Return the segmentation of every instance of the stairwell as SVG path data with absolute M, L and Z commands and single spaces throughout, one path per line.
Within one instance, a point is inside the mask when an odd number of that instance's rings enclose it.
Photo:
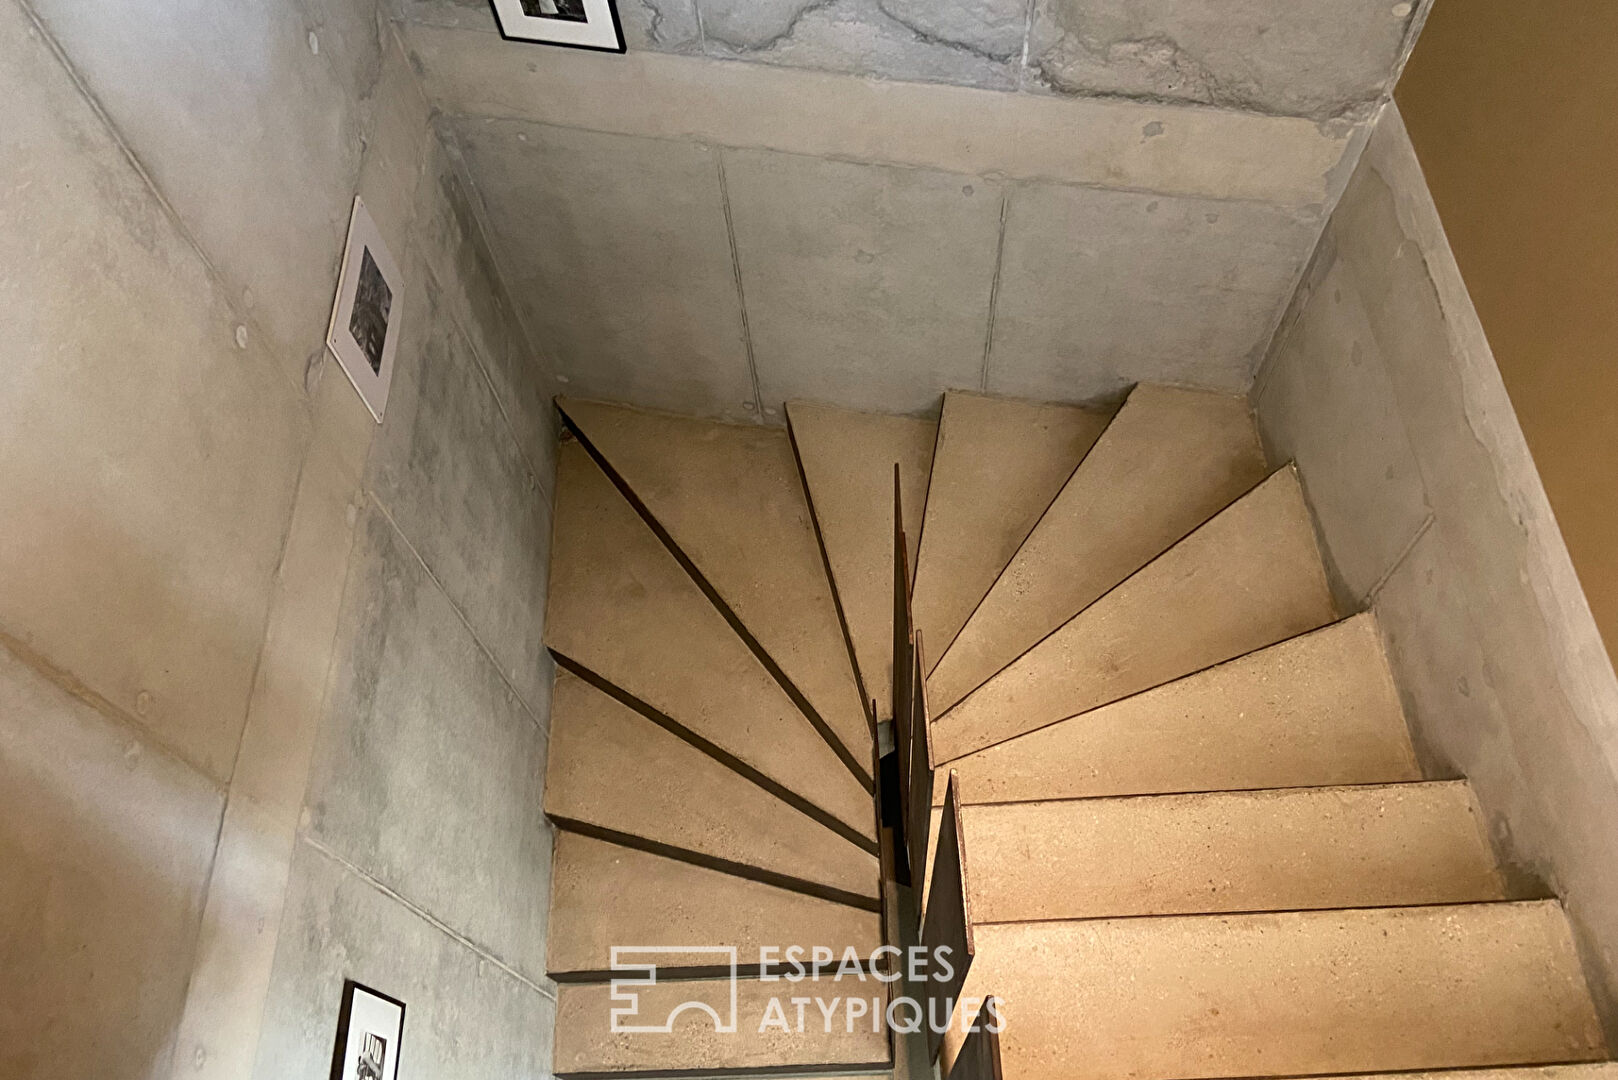
M 1427 1073 L 1560 1080 L 1615 1074 L 1559 903 L 1509 890 L 1465 779 L 1422 776 L 1372 614 L 1335 609 L 1296 469 L 1268 467 L 1245 399 L 1143 383 L 1113 412 L 947 393 L 938 422 L 789 402 L 787 429 L 730 425 L 564 398 L 546 640 L 558 663 L 544 809 L 557 828 L 547 967 L 559 986 L 555 1071 L 561 1077 L 891 1073 L 981 1080 L 1174 1080 Z M 911 984 L 894 949 L 918 940 L 955 947 L 952 974 L 925 980 L 918 993 L 954 1021 L 930 1037 L 896 1038 L 879 1018 Z M 794 946 L 823 963 L 801 981 L 776 978 Z M 615 994 L 627 964 L 656 964 L 655 980 Z M 898 770 L 881 768 L 889 721 Z

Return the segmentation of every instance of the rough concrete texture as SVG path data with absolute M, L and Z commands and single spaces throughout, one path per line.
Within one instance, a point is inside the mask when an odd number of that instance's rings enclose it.
M 627 1023 L 662 1024 L 682 1002 L 706 1004 L 713 1014 L 692 1007 L 673 1020 L 674 1034 L 611 1032 L 611 1013 L 626 1004 L 614 1001 L 610 984 L 559 986 L 555 1072 L 661 1071 L 804 1066 L 885 1066 L 891 1059 L 886 1030 L 873 1031 L 868 1017 L 847 1024 L 842 998 L 863 997 L 868 1005 L 880 997 L 885 1008 L 888 987 L 871 977 L 828 978 L 798 981 L 742 979 L 736 985 L 735 1031 L 716 1033 L 714 1015 L 728 1018 L 733 984 L 728 979 L 667 982 L 633 989 L 639 1004 Z M 805 1020 L 800 1031 L 794 997 L 804 1000 Z M 823 1019 L 822 1009 L 835 1009 L 830 1020 Z
M 91 8 L 69 0 L 48 0 L 31 4 L 204 252 L 234 301 L 251 314 L 254 332 L 268 335 L 288 373 L 301 380 L 305 360 L 322 344 L 365 137 L 371 136 L 382 50 L 375 0 L 347 3 L 283 0 L 200 17 L 191 4 L 126 1 Z M 243 212 L 243 199 L 252 201 L 253 212 Z
M 1264 459 L 1248 404 L 1244 398 L 1151 385 L 1138 385 L 1022 541 L 948 648 L 929 652 L 935 661 L 928 684 L 930 706 L 940 714 L 1111 588 L 1258 483 L 1264 476 Z
M 1319 212 L 1243 202 L 1162 197 L 1151 193 L 1046 184 L 1018 184 L 1009 193 L 991 344 L 985 366 L 985 388 L 992 392 L 1043 399 L 1083 399 L 1117 395 L 1136 381 L 1166 382 L 1236 393 L 1245 392 L 1290 290 L 1320 230 Z
M 539 480 L 509 426 L 481 359 L 430 276 L 421 291 L 411 293 L 415 318 L 403 324 L 386 422 L 380 429 L 367 467 L 367 486 L 489 652 L 526 702 L 538 704 L 548 690 L 549 670 L 543 650 L 541 621 L 534 616 L 545 604 L 547 564 L 534 553 L 544 550 L 551 528 L 549 505 Z
M 1363 112 L 1386 90 L 1420 23 L 1420 4 L 1388 4 L 1375 0 L 1287 5 L 1270 0 L 1249 0 L 1234 7 L 1203 2 L 1130 4 L 1096 0 L 944 0 L 634 0 L 620 5 L 629 47 L 670 52 L 703 52 L 709 56 L 886 79 L 955 84 L 1000 91 L 1055 90 L 1066 94 L 1180 101 L 1324 120 Z M 424 26 L 493 31 L 493 20 L 471 0 L 396 0 L 395 9 L 404 20 Z
M 1118 795 L 1399 782 L 1422 778 L 1373 616 L 1363 614 L 954 760 L 963 800 L 967 804 Z
M 787 432 L 755 425 L 725 425 L 564 398 L 558 404 L 664 528 L 849 753 L 869 781 L 873 767 L 873 735 L 842 633 L 830 584 Z
M 1324 625 L 1335 616 L 1321 560 L 1294 470 L 1286 467 L 1092 604 L 934 721 L 931 746 L 934 762 L 944 762 Z
M 545 631 L 548 646 L 671 718 L 674 722 L 864 835 L 876 837 L 870 794 L 624 498 L 576 441 L 561 447 L 555 532 Z
M 0 988 L 0 1074 L 33 1080 L 67 1080 L 90 1076 L 167 1076 L 174 1025 L 184 998 L 223 801 L 223 791 L 190 767 L 144 741 L 136 732 L 43 678 L 0 645 L 0 866 L 0 964 L 7 974 Z
M 1062 93 L 1094 93 L 1201 103 L 1254 112 L 1304 116 L 1323 121 L 1347 117 L 1361 120 L 1385 95 L 1420 22 L 1417 3 L 1390 4 L 1382 0 L 1287 2 L 1283 0 L 1245 0 L 1236 4 L 1197 0 L 1035 0 L 1028 55 L 1031 81 Z
M 626 0 L 616 6 L 627 47 L 632 50 L 655 50 L 673 53 L 688 53 L 701 51 L 701 37 L 694 0 Z M 496 34 L 498 29 L 491 4 L 486 0 L 390 0 L 395 16 L 409 23 L 438 27 L 475 30 Z M 543 46 L 529 46 L 541 51 Z
M 707 53 L 716 56 L 907 80 L 951 83 L 1011 91 L 1017 87 L 1026 19 L 1023 0 L 969 0 L 956 4 L 927 4 L 911 0 L 702 0 L 700 7 Z
M 1006 94 L 948 86 L 854 78 L 806 70 L 638 52 L 604 63 L 599 55 L 547 49 L 540 64 L 534 51 L 488 35 L 410 24 L 403 33 L 432 102 L 448 116 L 508 119 L 626 135 L 684 140 L 711 145 L 758 148 L 852 161 L 919 166 L 949 172 L 1066 182 L 1214 198 L 1246 199 L 1300 208 L 1334 199 L 1348 175 L 1336 167 L 1355 143 L 1354 132 L 1301 119 L 1269 117 L 1226 110 L 1118 100 Z
M 875 401 L 891 412 L 919 412 L 937 407 L 936 385 L 975 386 L 980 382 L 1001 212 L 1001 184 L 981 178 L 923 170 L 850 163 L 763 151 L 729 151 L 724 154 L 726 191 L 754 364 L 764 406 L 801 398 L 858 407 Z
M 66 1002 L 47 980 L 6 1015 L 5 1047 L 47 1054 L 22 1075 L 169 1074 L 164 1061 L 197 1080 L 245 1080 L 253 1069 L 277 945 L 310 942 L 310 908 L 283 909 L 337 627 L 364 464 L 376 427 L 342 375 L 320 355 L 349 205 L 358 188 L 406 272 L 406 327 L 426 316 L 428 295 L 469 343 L 503 421 L 460 428 L 478 448 L 437 446 L 451 464 L 529 457 L 523 472 L 546 477 L 553 434 L 539 370 L 477 240 L 472 201 L 452 199 L 454 160 L 435 149 L 427 104 L 405 55 L 370 4 L 290 0 L 198 14 L 182 4 L 112 4 L 94 17 L 70 4 L 21 5 L 0 3 L 0 67 L 12 113 L 3 137 L 5 274 L 0 299 L 12 337 L 3 430 L 7 516 L 0 626 L 21 664 L 77 695 L 119 726 L 117 769 L 69 712 L 36 717 L 51 762 L 5 788 L 24 797 L 40 782 L 53 790 L 6 816 L 24 866 L 48 835 L 51 855 L 3 923 L 7 967 L 99 988 Z M 275 1009 L 308 1010 L 293 1053 L 328 1054 L 337 978 L 279 983 Z M 402 899 L 355 875 L 344 885 L 397 913 L 432 903 L 429 869 L 401 885 L 423 893 Z M 431 979 L 409 992 L 413 1016 L 482 1006 Z M 524 542 L 542 590 L 546 525 Z M 396 813 L 375 827 L 396 839 L 413 822 Z M 32 737 L 6 742 L 6 761 L 26 760 Z M 424 512 L 409 524 L 430 549 L 433 518 Z M 428 916 L 444 929 L 463 912 L 450 902 Z M 532 1025 L 501 1027 L 495 1041 L 527 1039 Z M 197 790 L 208 792 L 208 825 L 195 826 Z M 530 690 L 541 716 L 549 681 L 541 673 Z M 479 468 L 480 484 L 505 483 L 513 473 Z M 116 816 L 90 813 L 108 794 L 120 800 Z M 114 1039 L 118 1060 L 87 1062 Z M 464 735 L 499 712 L 461 719 Z M 491 499 L 539 498 L 509 487 Z M 71 865 L 71 889 L 50 884 Z M 450 949 L 483 964 L 466 941 Z M 439 594 L 421 606 L 453 612 Z
M 815 945 L 832 948 L 840 958 L 847 946 L 866 958 L 883 942 L 881 915 L 672 859 L 563 831 L 557 834 L 549 929 L 548 970 L 553 974 L 610 969 L 613 947 L 635 943 L 701 947 L 734 946 L 742 964 L 757 964 L 760 947 L 800 945 L 807 956 Z M 655 961 L 662 967 L 711 966 L 719 959 L 710 953 L 666 954 Z
M 551 398 L 555 385 L 549 356 L 539 352 L 522 327 L 517 309 L 484 234 L 482 209 L 464 177 L 465 162 L 446 148 L 446 140 L 454 146 L 452 134 L 440 124 L 437 139 L 427 132 L 425 158 L 415 193 L 414 227 L 411 237 L 418 244 L 431 283 L 437 286 L 435 301 L 439 316 L 451 318 L 468 340 L 481 369 L 491 385 L 504 418 L 548 500 L 554 475 L 557 429 Z
M 777 421 L 781 399 L 802 396 L 864 409 L 921 412 L 952 387 L 1059 401 L 1113 400 L 1142 379 L 1243 392 L 1346 172 L 1339 164 L 1359 149 L 1358 128 L 1213 109 L 1090 98 L 1078 101 L 915 83 L 882 83 L 796 69 L 643 53 L 608 63 L 557 53 L 536 64 L 530 51 L 486 33 L 410 24 L 408 40 L 433 97 L 459 134 L 529 322 L 551 347 L 571 391 L 690 414 Z M 735 17 L 765 34 L 802 5 L 737 5 Z M 849 25 L 837 3 L 802 13 L 802 22 Z
M 560 361 L 558 373 L 567 376 L 570 393 L 745 420 L 757 406 L 745 343 L 717 153 L 687 142 L 637 139 L 509 121 L 463 121 L 455 130 L 494 223 L 496 250 L 528 324 Z
M 316 435 L 304 465 L 246 719 L 209 882 L 203 923 L 175 1046 L 176 1061 L 206 1064 L 191 1071 L 196 1080 L 250 1076 L 283 913 L 283 905 L 325 693 L 360 500 L 361 460 L 375 426 L 368 410 L 344 379 L 324 379 L 315 396 Z
M 1505 892 L 1470 792 L 1462 781 L 1381 786 L 1330 787 L 966 806 L 962 811 L 968 897 L 973 920 L 982 923 L 1134 916 L 1480 902 L 1505 899 Z
M 544 813 L 679 849 L 688 852 L 869 898 L 880 894 L 880 869 L 877 857 L 716 759 L 571 674 L 558 676 L 554 705 L 555 735 L 547 770 Z
M 397 902 L 310 844 L 299 844 L 286 903 L 288 922 L 297 932 L 285 934 L 276 958 L 272 992 L 264 1012 L 264 1038 L 253 1075 L 258 1080 L 329 1074 L 334 1028 L 345 977 L 388 992 L 408 1004 L 398 1078 L 408 1080 L 432 1077 L 477 1080 L 493 1076 L 536 1077 L 549 1073 L 555 1005 L 550 992 L 520 977 L 489 956 L 475 953 L 416 911 Z
M 145 184 L 21 10 L 0 4 L 0 86 L 9 101 L 0 182 L 8 192 L 0 222 L 0 305 L 7 323 L 6 393 L 0 403 L 0 482 L 7 510 L 0 523 L 0 633 L 83 689 L 141 723 L 156 739 L 221 783 L 230 775 L 300 462 L 311 428 L 298 387 L 254 334 L 239 348 L 235 303 Z
M 991 398 L 965 393 L 950 393 L 945 396 L 916 558 L 912 613 L 930 663 L 947 648 L 1110 421 L 1106 412 Z
M 1165 1078 L 1326 1074 L 1600 1060 L 1606 1051 L 1563 914 L 1554 902 L 985 925 L 975 928 L 977 954 L 962 997 L 994 994 L 1006 1003 L 1001 1048 L 1007 1075 L 1113 1080 L 1146 1075 Z M 959 1025 L 952 1025 L 942 1057 L 947 1067 L 960 1043 Z
M 544 902 L 551 856 L 549 832 L 535 811 L 541 800 L 547 739 L 387 517 L 373 510 L 361 522 L 324 723 L 308 791 L 308 833 L 333 852 L 536 980 L 543 975 Z
M 794 442 L 866 698 L 874 699 L 878 716 L 891 714 L 891 672 L 893 657 L 894 538 L 894 490 L 896 465 L 910 566 L 914 566 L 937 431 L 936 421 L 865 413 L 793 401 L 787 407 Z
M 1618 854 L 1610 824 L 1618 815 L 1618 743 L 1611 718 L 1618 715 L 1618 685 L 1396 110 L 1385 112 L 1282 329 L 1255 394 L 1262 431 L 1273 454 L 1298 458 L 1340 591 L 1375 604 L 1419 746 L 1431 768 L 1470 778 L 1509 869 L 1544 882 L 1563 896 L 1610 1023 L 1618 997 Z
M 345 379 L 329 364 L 314 393 L 315 436 L 304 470 L 259 669 L 208 894 L 209 900 L 176 1051 L 178 1059 L 201 1064 L 190 1074 L 204 1080 L 247 1077 L 252 1068 L 283 912 L 282 900 L 311 763 L 355 521 L 354 495 L 377 427 Z M 384 235 L 403 247 L 409 311 L 422 312 L 433 295 L 440 317 L 464 333 L 498 397 L 510 437 L 537 454 L 541 479 L 550 476 L 551 410 L 497 281 L 450 162 L 432 135 L 427 108 L 402 51 L 392 42 L 385 52 L 376 129 L 360 172 L 359 189 Z M 549 675 L 541 675 L 533 707 L 543 721 Z M 479 436 L 506 445 L 498 430 Z

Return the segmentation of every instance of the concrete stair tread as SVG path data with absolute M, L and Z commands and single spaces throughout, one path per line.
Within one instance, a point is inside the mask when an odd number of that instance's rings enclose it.
M 827 1027 L 815 1005 L 806 1005 L 803 1031 L 797 1031 L 795 997 L 847 998 L 851 994 L 879 1000 L 885 1010 L 887 987 L 870 978 L 863 982 L 825 979 L 796 982 L 741 979 L 736 984 L 735 1031 L 716 1033 L 714 1017 L 691 1008 L 676 1017 L 672 1033 L 631 1033 L 611 1031 L 611 1010 L 628 1007 L 628 1002 L 613 1001 L 611 985 L 559 983 L 554 1070 L 556 1076 L 629 1075 L 653 1076 L 722 1070 L 726 1075 L 785 1072 L 799 1067 L 838 1075 L 839 1068 L 854 1072 L 891 1067 L 892 1057 L 886 1032 L 873 1032 L 867 1015 L 850 1030 L 841 1011 Z M 624 1023 L 659 1025 L 684 1002 L 709 1004 L 724 1021 L 729 1019 L 731 984 L 729 979 L 703 979 L 660 983 L 631 989 L 639 998 L 633 1018 Z M 762 1022 L 772 1018 L 770 1002 L 778 1001 L 788 1028 Z
M 1521 903 L 979 925 L 963 998 L 997 996 L 1006 1021 L 1000 1044 L 1006 1077 L 1020 1080 L 1124 1080 L 1341 1074 L 1596 1060 L 1606 1057 L 1604 1041 L 1565 918 L 1555 901 Z M 945 1073 L 962 1039 L 957 1023 L 945 1039 Z
M 984 923 L 1180 914 L 1465 903 L 1506 899 L 1504 886 L 1467 784 L 1456 781 L 1106 798 L 963 806 L 961 815 L 971 918 Z
M 1247 401 L 1233 396 L 1141 384 L 1133 392 L 1034 527 L 947 650 L 933 649 L 934 667 L 929 683 L 934 710 L 940 714 L 1109 589 L 1258 483 L 1265 474 L 1265 461 Z
M 1372 614 L 1366 612 L 953 760 L 965 804 L 1200 791 L 1384 783 L 1419 780 L 1421 773 Z M 943 784 L 935 789 L 935 804 L 943 803 Z
M 1294 469 L 1288 465 L 1101 597 L 935 720 L 932 735 L 936 761 L 942 763 L 1324 625 L 1336 616 L 1311 521 Z
M 844 640 L 788 435 L 782 428 L 724 424 L 565 398 L 557 403 L 567 418 L 610 464 L 841 742 L 868 780 L 872 766 L 873 737 Z
M 757 963 L 761 946 L 827 946 L 839 953 L 849 946 L 867 958 L 882 942 L 882 915 L 650 853 L 565 831 L 557 834 L 552 877 L 547 970 L 552 977 L 566 980 L 570 973 L 604 972 L 611 968 L 613 946 L 637 945 L 727 947 L 736 949 L 743 963 Z M 708 950 L 670 954 L 657 959 L 662 966 L 697 968 L 729 963 Z
M 954 391 L 945 394 L 915 567 L 914 620 L 932 656 L 942 654 L 1106 426 L 1111 414 L 1073 406 L 1034 403 Z
M 893 587 L 893 466 L 899 464 L 904 501 L 905 526 L 913 567 L 938 425 L 932 420 L 861 412 L 806 402 L 787 403 L 790 429 L 859 671 L 865 697 L 877 700 L 879 710 L 888 710 L 891 694 Z
M 559 449 L 554 538 L 544 640 L 550 648 L 651 705 L 701 737 L 872 839 L 876 834 L 870 794 L 576 441 L 567 441 Z
M 879 894 L 879 865 L 877 857 L 576 676 L 560 671 L 553 692 L 551 731 L 543 810 L 566 828 L 603 830 L 714 860 L 714 866 L 737 865 L 759 871 L 761 880 L 792 879 L 818 888 L 824 897 L 861 898 L 871 906 Z

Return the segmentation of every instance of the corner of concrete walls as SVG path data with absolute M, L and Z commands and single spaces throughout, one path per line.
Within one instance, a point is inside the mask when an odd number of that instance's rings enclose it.
M 0 995 L 0 1074 L 45 1078 L 129 1074 L 225 1080 L 324 1073 L 343 977 L 365 980 L 409 1000 L 411 1059 L 443 1077 L 545 1074 L 554 995 L 542 967 L 551 837 L 539 814 L 551 668 L 540 643 L 555 435 L 547 364 L 515 316 L 464 184 L 437 138 L 416 76 L 378 4 L 277 3 L 239 7 L 201 27 L 177 4 L 89 12 L 64 0 L 0 0 L 0 81 L 9 111 L 0 181 L 18 202 L 0 244 L 8 274 L 0 298 L 9 327 L 1 424 L 20 449 L 0 470 L 0 754 L 0 860 L 27 869 L 0 882 L 5 939 L 25 943 Z M 408 304 L 388 422 L 378 428 L 321 347 L 350 201 L 359 190 L 404 269 Z M 504 868 L 485 888 L 456 861 L 475 856 Z M 206 30 L 213 59 L 201 68 L 196 36 Z
M 1618 679 L 1605 651 L 1397 110 L 1391 103 L 1381 115 L 1293 297 L 1255 382 L 1252 399 L 1270 460 L 1298 462 L 1337 596 L 1345 610 L 1374 609 L 1425 769 L 1433 776 L 1465 776 L 1476 791 L 1496 847 L 1518 894 L 1561 897 L 1612 1041 L 1618 1042 L 1618 829 Z

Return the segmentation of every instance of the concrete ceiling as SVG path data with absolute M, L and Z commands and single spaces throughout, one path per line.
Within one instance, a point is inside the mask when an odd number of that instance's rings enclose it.
M 1379 105 L 1386 97 L 1425 10 L 1379 0 L 621 0 L 630 53 L 620 58 L 504 41 L 495 32 L 486 0 L 394 0 L 407 45 L 481 203 L 496 255 L 520 310 L 570 392 L 733 418 L 777 419 L 780 401 L 797 396 L 902 412 L 929 409 L 946 386 L 1064 401 L 1107 398 L 1142 378 L 1244 391 Z

